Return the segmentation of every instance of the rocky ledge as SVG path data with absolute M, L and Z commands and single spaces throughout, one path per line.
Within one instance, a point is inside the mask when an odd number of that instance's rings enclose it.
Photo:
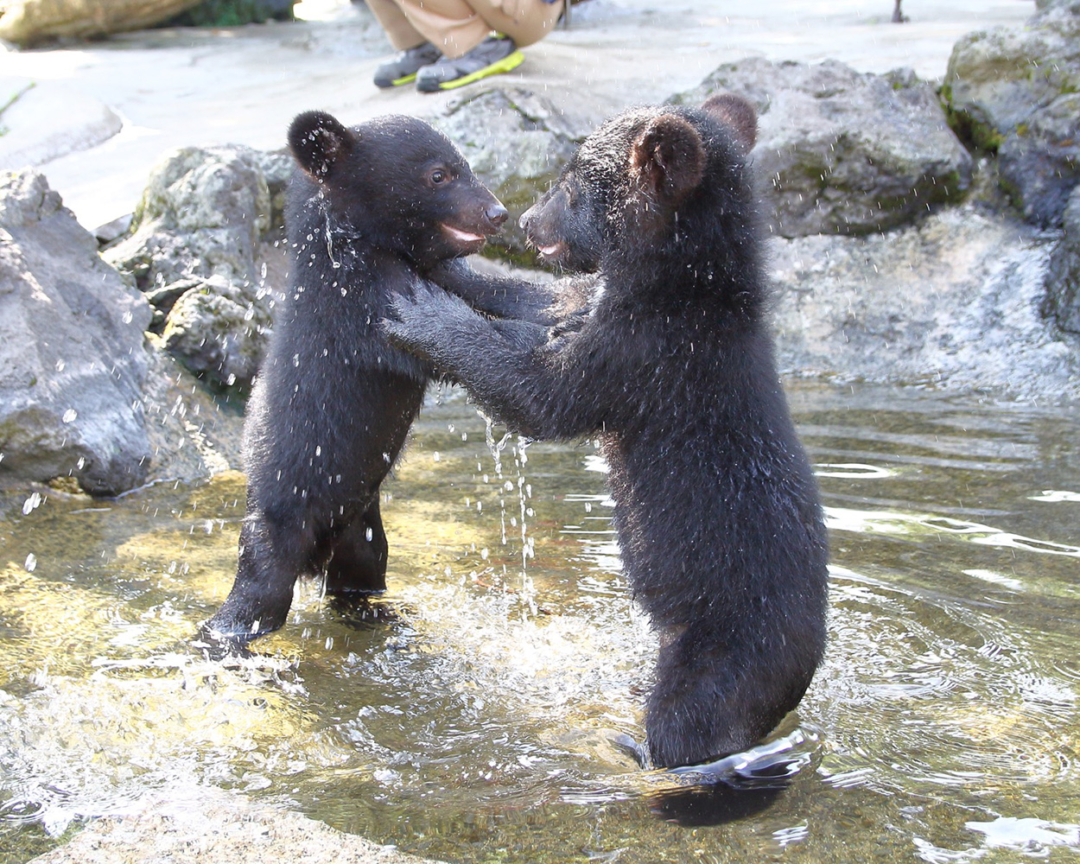
M 771 232 L 769 270 L 775 287 L 777 348 L 786 373 L 964 388 L 1021 398 L 1059 401 L 1080 399 L 1080 173 L 1077 169 L 1080 1 L 1047 0 L 1026 27 L 971 34 L 957 44 L 941 91 L 903 69 L 884 75 L 860 74 L 839 63 L 773 63 L 757 58 L 723 64 L 690 91 L 672 95 L 671 102 L 694 105 L 721 89 L 741 92 L 758 106 L 761 136 L 751 156 L 757 169 L 764 220 Z M 0 185 L 0 327 L 5 372 L 0 379 L 0 481 L 27 482 L 70 477 L 93 494 L 114 494 L 157 478 L 197 476 L 235 463 L 241 402 L 260 363 L 288 266 L 281 240 L 281 200 L 291 165 L 288 156 L 237 147 L 186 148 L 163 156 L 126 230 L 102 232 L 103 254 L 38 172 L 7 174 Z M 516 216 L 550 184 L 575 146 L 602 118 L 561 111 L 547 95 L 496 81 L 449 104 L 436 121 Z M 520 262 L 524 239 L 510 230 L 495 254 Z

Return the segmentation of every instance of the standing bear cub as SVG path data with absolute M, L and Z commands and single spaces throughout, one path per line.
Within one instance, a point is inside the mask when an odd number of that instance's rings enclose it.
M 247 512 L 241 529 L 238 571 L 227 601 L 203 628 L 210 635 L 241 643 L 283 626 L 291 604 L 295 579 L 304 572 L 324 572 L 329 594 L 377 592 L 385 588 L 387 542 L 380 517 L 379 488 L 399 454 L 433 372 L 427 363 L 389 344 L 378 325 L 394 292 L 408 292 L 420 272 L 476 250 L 505 222 L 507 211 L 476 178 L 449 140 L 420 120 L 399 116 L 384 117 L 350 129 L 321 111 L 299 114 L 288 131 L 288 141 L 298 166 L 291 181 L 285 215 L 292 260 L 288 291 L 248 407 L 244 430 L 244 455 L 248 477 Z M 506 311 L 508 299 L 500 294 L 490 312 Z M 486 309 L 483 294 L 469 299 Z
M 424 290 L 396 298 L 393 317 L 384 326 L 391 339 L 461 381 L 483 408 L 525 435 L 540 438 L 599 437 L 607 461 L 624 570 L 634 596 L 649 615 L 661 645 L 646 717 L 647 750 L 655 766 L 691 765 L 742 750 L 761 740 L 800 701 L 823 655 L 827 600 L 827 538 L 814 477 L 796 433 L 781 389 L 766 321 L 766 290 L 747 153 L 756 135 L 756 115 L 749 104 L 735 96 L 718 96 L 699 110 L 668 107 L 630 111 L 609 121 L 583 143 L 554 186 L 521 220 L 541 255 L 572 268 L 598 271 L 596 291 L 585 314 L 570 329 L 487 319 L 442 290 Z M 459 267 L 439 269 L 458 284 L 468 275 Z

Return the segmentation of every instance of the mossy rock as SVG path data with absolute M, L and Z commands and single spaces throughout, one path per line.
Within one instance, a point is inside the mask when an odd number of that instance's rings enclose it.
M 1024 26 L 969 33 L 955 44 L 940 94 L 951 126 L 964 143 L 976 152 L 999 155 L 1002 186 L 1026 219 L 1040 226 L 1058 226 L 1071 191 L 1080 181 L 1080 2 L 1045 2 L 1038 13 Z
M 719 67 L 697 88 L 672 99 L 678 104 L 697 105 L 716 92 L 735 92 L 752 101 L 758 114 L 758 140 L 751 157 L 757 170 L 769 230 L 783 237 L 842 234 L 855 236 L 883 232 L 923 218 L 937 206 L 961 202 L 971 182 L 972 159 L 949 127 L 934 89 L 906 69 L 883 75 L 863 74 L 833 60 L 815 66 L 791 62 L 776 64 L 756 57 Z

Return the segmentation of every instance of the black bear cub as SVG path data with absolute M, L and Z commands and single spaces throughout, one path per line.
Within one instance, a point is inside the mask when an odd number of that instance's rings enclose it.
M 827 539 L 814 476 L 795 431 L 777 373 L 766 318 L 766 290 L 747 154 L 757 131 L 752 106 L 735 96 L 719 96 L 697 109 L 668 107 L 634 110 L 614 118 L 585 140 L 554 186 L 521 220 L 542 255 L 576 269 L 595 270 L 601 287 L 575 328 L 556 334 L 533 323 L 489 320 L 440 289 L 397 298 L 386 329 L 391 338 L 460 380 L 485 409 L 526 435 L 541 438 L 598 437 L 609 465 L 616 526 L 628 583 L 659 634 L 661 647 L 646 714 L 647 750 L 655 766 L 689 765 L 736 752 L 758 743 L 800 701 L 823 655 L 827 600 Z
M 299 114 L 288 131 L 288 141 L 298 166 L 291 181 L 286 210 L 287 235 L 292 257 L 288 295 L 278 314 L 268 352 L 252 394 L 244 427 L 244 450 L 248 482 L 247 510 L 241 531 L 238 570 L 228 599 L 203 629 L 211 635 L 241 643 L 283 626 L 290 606 L 295 582 L 299 574 L 325 572 L 327 592 L 337 595 L 384 590 L 388 546 L 380 517 L 379 488 L 397 458 L 433 373 L 429 364 L 389 344 L 378 325 L 394 292 L 408 292 L 419 274 L 443 262 L 478 250 L 506 219 L 507 211 L 475 177 L 451 142 L 422 121 L 402 116 L 384 117 L 350 129 L 322 111 Z

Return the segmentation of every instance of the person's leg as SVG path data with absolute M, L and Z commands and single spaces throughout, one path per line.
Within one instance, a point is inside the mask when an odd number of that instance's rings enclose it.
M 411 27 L 420 33 L 447 57 L 459 57 L 481 43 L 488 35 L 492 28 L 481 18 L 466 0 L 393 0 Z
M 386 33 L 389 40 L 399 54 L 376 69 L 373 78 L 375 85 L 383 89 L 415 82 L 417 73 L 423 66 L 433 64 L 441 58 L 441 53 L 424 35 L 412 26 L 396 0 L 366 0 L 367 5 Z
M 418 89 L 429 92 L 454 88 L 491 75 L 510 71 L 524 60 L 517 48 L 540 40 L 555 26 L 565 0 L 549 3 L 538 0 L 366 0 L 396 47 L 407 49 L 395 59 L 376 70 L 375 83 L 382 88 L 416 81 Z M 503 35 L 494 38 L 493 31 Z
M 518 47 L 525 47 L 540 41 L 554 29 L 562 12 L 564 0 L 548 3 L 538 0 L 469 0 L 469 4 L 484 21 L 490 29 L 509 36 Z
M 562 10 L 562 0 L 549 4 L 539 0 L 393 0 L 413 28 L 422 34 L 448 58 L 458 58 L 480 45 L 493 30 L 510 37 L 517 46 L 526 46 L 537 42 L 553 29 Z
M 384 31 L 395 50 L 402 51 L 416 47 L 429 40 L 412 26 L 398 3 L 393 0 L 365 0 L 368 7 Z

